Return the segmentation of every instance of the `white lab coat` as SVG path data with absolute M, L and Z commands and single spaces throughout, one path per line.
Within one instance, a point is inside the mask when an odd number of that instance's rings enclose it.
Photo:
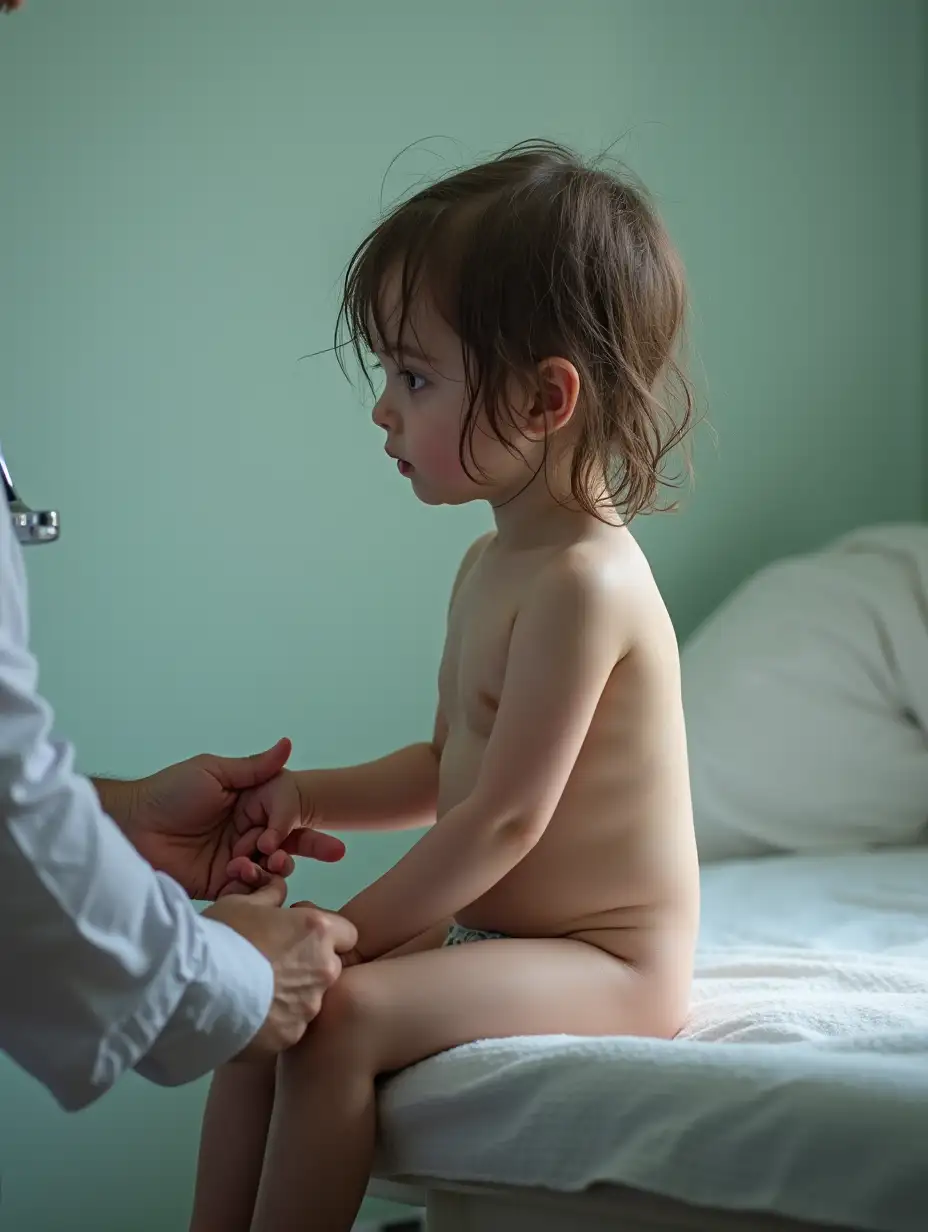
M 158 1084 L 175 1085 L 197 1078 L 240 1052 L 264 1021 L 273 992 L 273 969 L 259 952 L 231 929 L 197 915 L 180 886 L 145 863 L 100 805 L 92 784 L 75 772 L 71 746 L 51 739 L 52 712 L 37 692 L 37 664 L 28 649 L 26 588 L 21 549 L 14 536 L 5 499 L 0 495 L 0 1049 L 45 1085 L 64 1108 L 73 1111 L 93 1101 L 130 1068 Z

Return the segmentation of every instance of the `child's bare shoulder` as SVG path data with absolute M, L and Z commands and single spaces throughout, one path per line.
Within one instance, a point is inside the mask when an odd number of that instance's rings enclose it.
M 581 593 L 585 591 L 616 597 L 645 598 L 654 589 L 654 581 L 647 559 L 635 540 L 625 528 L 615 527 L 602 534 L 578 540 L 551 554 L 538 578 L 548 585 L 574 586 Z
M 534 602 L 555 603 L 574 610 L 576 627 L 588 630 L 598 627 L 616 638 L 626 651 L 645 637 L 657 632 L 655 625 L 662 626 L 670 620 L 646 557 L 631 534 L 623 528 L 616 528 L 614 533 L 601 535 L 572 544 L 552 556 L 538 572 L 531 597 Z
M 491 542 L 496 538 L 495 532 L 488 532 L 477 539 L 468 547 L 462 559 L 457 571 L 452 588 L 451 597 L 452 602 L 464 581 Z

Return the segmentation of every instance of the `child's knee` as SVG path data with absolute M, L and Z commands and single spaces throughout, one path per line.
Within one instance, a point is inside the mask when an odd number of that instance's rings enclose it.
M 376 1028 L 382 996 L 380 990 L 383 981 L 372 977 L 372 965 L 361 965 L 347 969 L 325 995 L 320 1013 L 310 1026 L 303 1041 L 286 1055 L 290 1060 L 295 1061 L 302 1057 L 310 1061 L 315 1056 L 317 1063 L 321 1053 L 334 1063 L 342 1056 L 356 1065 L 361 1060 L 376 1037 Z

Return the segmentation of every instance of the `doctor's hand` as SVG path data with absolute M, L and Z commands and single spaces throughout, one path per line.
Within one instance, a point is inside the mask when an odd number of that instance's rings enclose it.
M 227 758 L 204 754 L 169 767 L 132 785 L 133 804 L 122 828 L 149 864 L 173 877 L 193 899 L 214 900 L 224 895 L 252 891 L 268 884 L 273 877 L 288 877 L 294 868 L 292 856 L 284 850 L 262 859 L 260 865 L 249 857 L 237 859 L 234 867 L 239 875 L 229 873 L 230 862 L 247 850 L 259 858 L 255 840 L 262 827 L 256 827 L 238 805 L 243 794 L 277 776 L 290 756 L 290 741 L 281 739 L 274 747 L 249 757 Z M 326 862 L 337 862 L 345 853 L 344 843 L 331 835 L 307 830 L 302 836 L 298 854 Z
M 280 910 L 286 893 L 285 882 L 275 877 L 270 883 L 248 896 L 226 897 L 205 911 L 204 915 L 233 929 L 249 941 L 271 962 L 274 973 L 274 993 L 270 1009 L 264 1024 L 238 1059 L 253 1060 L 273 1056 L 299 1042 L 309 1023 L 319 1012 L 325 993 L 340 976 L 342 968 L 341 954 L 350 952 L 356 944 L 357 932 L 345 918 L 321 910 L 309 903 L 296 904 L 289 910 Z

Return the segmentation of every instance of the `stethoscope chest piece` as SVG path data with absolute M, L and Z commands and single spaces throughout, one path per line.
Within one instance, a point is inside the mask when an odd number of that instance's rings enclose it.
M 56 541 L 60 532 L 59 512 L 52 510 L 33 510 L 20 499 L 13 484 L 11 476 L 1 450 L 0 452 L 0 472 L 7 501 L 9 505 L 14 533 L 20 544 L 24 546 L 45 544 Z

